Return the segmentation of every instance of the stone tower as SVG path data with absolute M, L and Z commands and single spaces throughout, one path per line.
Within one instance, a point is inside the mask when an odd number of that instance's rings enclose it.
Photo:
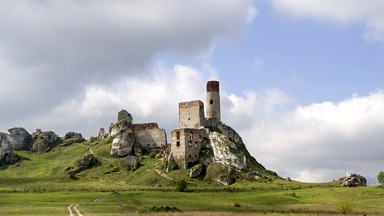
M 219 82 L 217 81 L 209 81 L 207 82 L 206 99 L 206 116 L 207 120 L 213 118 L 217 119 L 217 120 L 221 121 L 220 108 L 220 101 Z

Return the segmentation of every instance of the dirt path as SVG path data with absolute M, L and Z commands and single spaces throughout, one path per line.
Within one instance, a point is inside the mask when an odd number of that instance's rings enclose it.
M 102 201 L 105 197 L 106 196 L 103 196 L 99 197 L 92 201 L 91 203 L 98 203 Z
M 84 216 L 77 207 L 80 205 L 78 204 L 72 204 L 67 207 L 69 214 L 69 216 L 75 216 L 74 212 L 78 213 L 77 214 L 77 216 Z M 97 198 L 91 202 L 89 203 L 94 204 L 99 203 L 104 200 L 105 196 L 102 196 Z
M 67 209 L 68 209 L 69 213 L 69 216 L 74 216 L 73 211 L 72 213 L 71 207 L 75 204 L 70 204 L 72 205 L 69 205 Z
M 69 216 L 76 216 L 73 214 L 72 207 L 74 210 L 77 214 L 77 216 L 85 216 L 76 208 L 80 205 L 78 204 L 72 204 L 70 205 L 69 205 L 67 209 L 68 209 L 69 213 Z
M 157 174 L 167 179 L 173 181 L 171 180 L 175 180 L 174 179 L 161 172 L 161 170 L 160 170 L 156 167 L 154 170 Z
M 78 204 L 74 206 L 74 210 L 77 212 L 78 216 L 83 216 L 85 215 L 81 214 L 81 212 L 76 208 L 80 205 Z

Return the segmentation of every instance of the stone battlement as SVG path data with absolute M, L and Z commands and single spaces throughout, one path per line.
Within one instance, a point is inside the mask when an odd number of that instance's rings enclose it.
M 151 122 L 153 123 L 143 123 L 133 124 L 133 129 L 134 131 L 143 130 L 158 129 L 159 129 L 159 127 L 157 123 L 155 122 Z
M 219 82 L 217 81 L 208 81 L 207 83 L 207 87 L 206 91 L 209 92 L 219 92 Z
M 193 100 L 195 101 L 180 102 L 179 104 L 179 108 L 189 108 L 194 107 L 198 107 L 203 103 L 199 100 Z

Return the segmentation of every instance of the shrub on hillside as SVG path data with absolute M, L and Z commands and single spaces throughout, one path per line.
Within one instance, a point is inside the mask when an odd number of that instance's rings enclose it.
M 188 184 L 186 180 L 183 179 L 176 182 L 176 188 L 175 190 L 179 192 L 187 192 L 188 190 Z

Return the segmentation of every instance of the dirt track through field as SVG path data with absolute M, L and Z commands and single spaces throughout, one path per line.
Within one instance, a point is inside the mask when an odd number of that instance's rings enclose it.
M 72 207 L 74 210 L 77 214 L 77 216 L 85 216 L 76 208 L 80 205 L 78 204 L 72 204 L 70 205 L 69 205 L 67 209 L 68 209 L 69 213 L 69 216 L 76 216 L 73 214 Z
M 71 207 L 75 204 L 70 204 L 72 205 L 69 205 L 67 209 L 68 209 L 69 213 L 69 216 L 74 216 L 73 211 L 72 213 Z
M 156 167 L 154 170 L 158 175 L 163 177 L 167 179 L 173 181 L 171 180 L 175 180 L 174 179 L 161 172 L 161 170 L 160 170 Z

